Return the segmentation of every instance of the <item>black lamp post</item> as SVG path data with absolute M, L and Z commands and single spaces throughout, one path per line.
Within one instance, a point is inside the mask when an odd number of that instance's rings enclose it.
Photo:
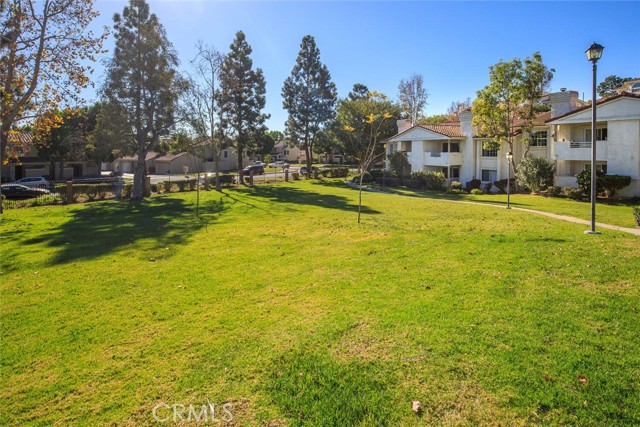
M 511 161 L 513 157 L 513 156 L 512 152 L 508 151 L 506 155 L 507 161 L 507 209 L 511 209 L 510 204 L 510 175 Z
M 585 234 L 600 234 L 595 230 L 596 218 L 596 210 L 595 206 L 596 202 L 596 82 L 597 62 L 602 56 L 604 47 L 594 42 L 585 52 L 588 60 L 592 62 L 592 113 L 591 136 L 591 226 L 590 230 L 585 231 Z

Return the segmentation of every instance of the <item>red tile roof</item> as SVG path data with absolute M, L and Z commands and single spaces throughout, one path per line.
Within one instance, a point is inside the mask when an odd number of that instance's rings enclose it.
M 445 124 L 435 125 L 415 125 L 395 135 L 388 138 L 387 139 L 395 138 L 412 130 L 416 128 L 421 128 L 433 132 L 437 133 L 450 138 L 462 138 L 466 137 L 462 134 L 459 122 L 450 122 Z
M 19 133 L 9 133 L 8 138 L 8 144 L 19 144 L 23 145 L 32 143 L 34 138 L 32 133 L 26 132 L 23 132 Z
M 640 94 L 634 94 L 625 92 L 624 93 L 601 99 L 596 101 L 596 106 L 610 102 L 616 100 L 620 98 L 625 98 L 640 99 Z M 553 121 L 564 118 L 583 111 L 591 109 L 591 104 L 587 105 L 583 106 L 572 111 L 568 113 L 555 117 L 547 119 L 545 123 Z

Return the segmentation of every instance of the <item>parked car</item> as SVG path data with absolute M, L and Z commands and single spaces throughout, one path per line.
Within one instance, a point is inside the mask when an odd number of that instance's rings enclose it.
M 15 184 L 23 185 L 32 188 L 50 188 L 50 183 L 43 177 L 30 177 L 28 178 L 23 178 L 16 181 L 15 180 Z
M 248 165 L 250 166 L 246 166 L 243 170 L 243 173 L 245 176 L 250 174 L 252 172 L 254 176 L 255 175 L 265 175 L 264 166 L 260 165 Z
M 277 162 L 270 163 L 269 162 L 268 167 L 273 168 L 280 168 L 285 169 L 289 168 L 290 165 L 287 163 L 283 161 L 275 161 Z
M 41 188 L 32 188 L 25 185 L 12 183 L 10 184 L 4 184 L 0 186 L 1 192 L 3 196 L 7 199 L 12 200 L 18 200 L 34 198 L 49 194 L 51 194 L 49 190 Z
M 302 174 L 306 174 L 307 172 L 307 168 L 306 166 L 302 166 L 299 170 L 299 173 Z M 317 167 L 313 166 L 311 168 L 311 173 L 314 173 L 319 171 L 319 169 Z

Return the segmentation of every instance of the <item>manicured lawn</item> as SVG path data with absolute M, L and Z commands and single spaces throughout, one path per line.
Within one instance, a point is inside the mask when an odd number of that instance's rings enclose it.
M 194 217 L 194 193 L 157 196 L 141 203 L 111 202 L 5 211 L 1 219 L 1 359 L 0 425 L 169 425 L 154 422 L 153 408 L 160 404 L 232 404 L 233 426 L 503 426 L 534 425 L 627 426 L 640 424 L 640 288 L 640 238 L 611 230 L 597 236 L 583 235 L 584 226 L 519 212 L 449 202 L 428 198 L 365 193 L 363 224 L 355 224 L 357 192 L 336 181 L 305 181 L 204 194 L 201 219 Z M 411 400 L 422 402 L 423 413 L 418 417 L 411 410 Z M 159 417 L 172 416 L 164 406 Z
M 537 210 L 562 215 L 566 215 L 587 220 L 590 220 L 591 210 L 590 201 L 579 201 L 558 197 L 545 197 L 540 195 L 520 194 L 512 194 L 510 200 L 513 207 Z M 630 228 L 637 227 L 633 214 L 633 206 L 637 205 L 637 202 L 617 201 L 599 199 L 596 205 L 596 218 L 598 222 Z M 459 194 L 446 194 L 430 191 L 418 191 L 394 188 L 385 188 L 384 190 L 391 193 L 414 197 L 424 197 L 442 199 L 478 202 L 503 205 L 507 205 L 507 194 L 490 194 L 476 195 L 463 193 Z

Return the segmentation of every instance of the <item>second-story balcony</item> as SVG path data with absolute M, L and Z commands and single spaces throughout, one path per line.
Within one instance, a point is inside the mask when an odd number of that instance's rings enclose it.
M 424 164 L 428 166 L 440 166 L 444 167 L 449 166 L 457 166 L 462 165 L 463 160 L 462 153 L 458 152 L 453 152 L 449 153 L 445 152 L 438 153 L 430 152 L 424 152 Z
M 558 160 L 568 160 L 587 161 L 591 159 L 591 142 L 575 141 L 556 141 L 554 144 L 554 153 L 557 157 Z M 601 161 L 607 161 L 607 141 L 596 141 L 596 160 Z

